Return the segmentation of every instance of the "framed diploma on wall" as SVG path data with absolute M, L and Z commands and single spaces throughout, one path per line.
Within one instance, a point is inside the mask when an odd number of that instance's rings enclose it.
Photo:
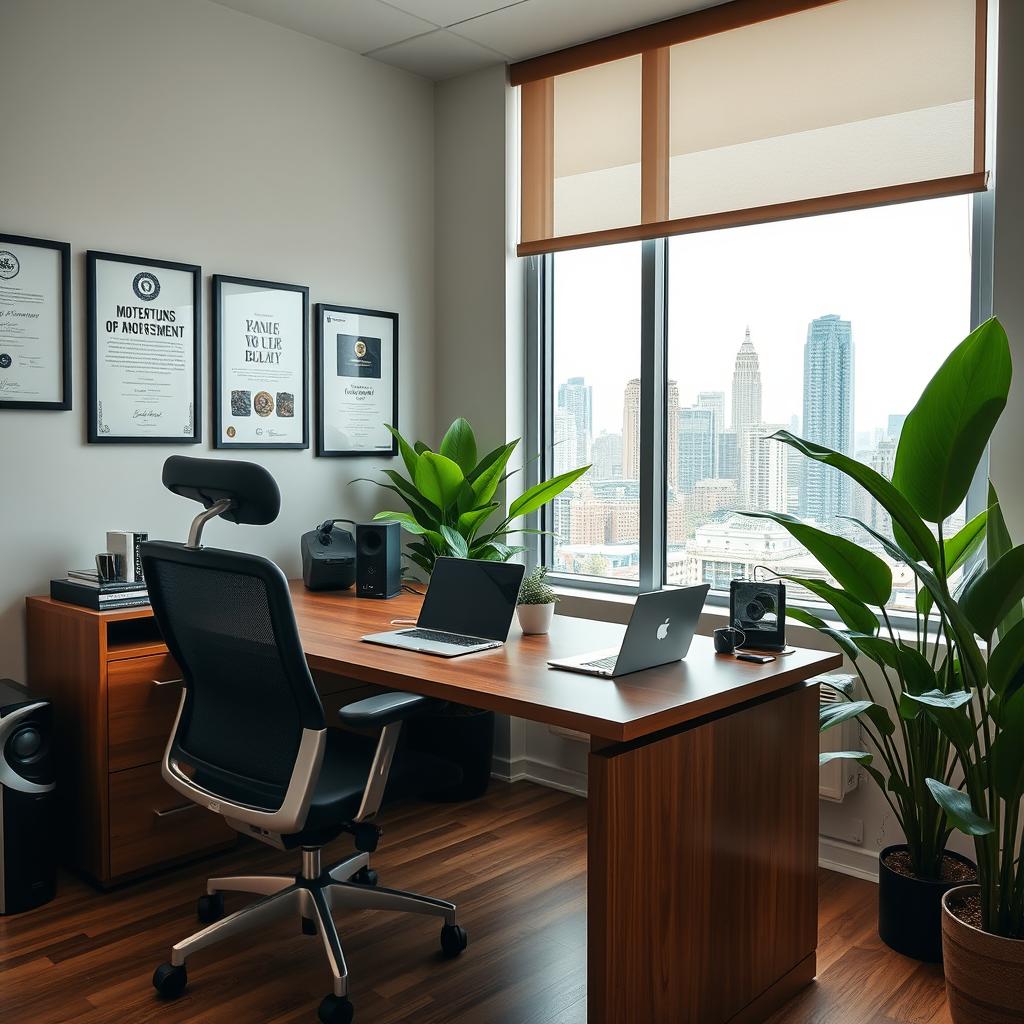
M 215 446 L 219 448 L 268 448 L 305 449 L 309 447 L 307 398 L 308 388 L 309 310 L 308 287 L 217 275 L 213 277 L 214 364 L 215 372 Z
M 0 409 L 70 410 L 72 406 L 70 292 L 70 244 L 15 235 L 0 234 Z
M 199 443 L 201 439 L 201 270 L 200 266 L 93 251 L 87 252 L 88 400 L 89 443 Z
M 318 303 L 317 308 L 318 331 L 317 336 L 318 398 L 317 456 L 398 455 L 397 441 L 384 424 L 398 428 L 398 314 L 394 313 Z

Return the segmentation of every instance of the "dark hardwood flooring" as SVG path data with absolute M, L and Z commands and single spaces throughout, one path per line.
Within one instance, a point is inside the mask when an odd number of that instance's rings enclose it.
M 384 883 L 454 899 L 471 937 L 470 949 L 457 961 L 443 962 L 437 954 L 438 925 L 431 919 L 367 912 L 339 919 L 358 1024 L 585 1024 L 586 807 L 583 800 L 529 784 L 495 784 L 483 801 L 452 805 L 411 804 L 389 809 L 384 819 L 385 836 L 374 862 Z M 78 879 L 63 874 L 58 899 L 39 911 L 0 920 L 0 1020 L 5 1024 L 142 1024 L 315 1024 L 317 1003 L 329 989 L 329 976 L 318 941 L 283 919 L 262 936 L 253 934 L 198 954 L 191 963 L 189 992 L 174 1003 L 159 1002 L 149 983 L 154 966 L 167 958 L 170 945 L 197 928 L 193 908 L 208 875 L 294 871 L 294 857 L 246 842 L 237 849 L 104 894 Z M 908 961 L 884 948 L 874 932 L 876 888 L 869 883 L 821 872 L 819 981 L 770 1021 L 779 1024 L 948 1024 L 940 970 Z M 325 853 L 339 860 L 351 848 L 341 840 Z M 251 897 L 227 897 L 230 911 Z

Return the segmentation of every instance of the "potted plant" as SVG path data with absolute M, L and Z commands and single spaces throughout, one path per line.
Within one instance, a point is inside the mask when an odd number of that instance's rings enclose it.
M 381 471 L 391 482 L 371 481 L 398 495 L 409 511 L 381 511 L 374 519 L 397 522 L 417 539 L 408 544 L 407 558 L 429 575 L 438 556 L 445 556 L 504 561 L 525 550 L 523 546 L 507 544 L 510 535 L 538 532 L 513 524 L 542 507 L 588 472 L 588 465 L 558 475 L 531 487 L 509 504 L 507 514 L 503 514 L 504 502 L 497 493 L 514 473 L 505 470 L 519 439 L 502 444 L 479 459 L 476 439 L 469 421 L 459 417 L 448 428 L 436 452 L 420 441 L 411 446 L 394 427 L 386 426 L 397 440 L 408 477 L 389 469 Z
M 398 496 L 409 511 L 381 511 L 374 519 L 397 522 L 414 537 L 404 556 L 429 576 L 437 556 L 506 561 L 526 549 L 507 542 L 511 535 L 539 532 L 515 523 L 543 506 L 587 472 L 589 465 L 558 475 L 529 488 L 509 504 L 505 515 L 506 483 L 513 474 L 506 467 L 520 439 L 500 445 L 480 458 L 474 432 L 468 421 L 459 417 L 449 427 L 435 452 L 423 442 L 409 443 L 393 426 L 386 426 L 398 442 L 407 476 L 393 469 L 382 470 L 388 481 L 370 480 Z M 461 801 L 483 796 L 489 783 L 494 743 L 494 713 L 450 703 L 409 723 L 407 741 L 415 748 L 459 762 L 463 777 L 461 784 L 428 796 L 440 801 Z
M 554 613 L 555 604 L 558 599 L 553 589 L 546 581 L 547 567 L 541 565 L 526 575 L 522 582 L 518 598 L 517 614 L 523 634 L 545 634 L 549 632 Z
M 822 761 L 848 757 L 860 763 L 880 788 L 903 831 L 907 843 L 881 851 L 879 929 L 882 939 L 899 951 L 926 961 L 942 958 L 942 896 L 970 877 L 971 863 L 945 849 L 951 831 L 965 820 L 955 809 L 968 797 L 958 788 L 956 799 L 934 799 L 938 787 L 949 787 L 964 756 L 964 709 L 987 672 L 963 606 L 979 584 L 976 556 L 988 534 L 991 553 L 994 508 L 983 511 L 948 538 L 943 524 L 963 503 L 1008 394 L 1011 373 L 1008 341 L 1000 324 L 993 318 L 967 337 L 943 363 L 906 419 L 899 443 L 892 481 L 848 456 L 782 431 L 772 436 L 808 457 L 850 477 L 891 515 L 892 537 L 852 519 L 867 541 L 913 571 L 917 593 L 913 632 L 898 636 L 887 612 L 893 577 L 888 563 L 867 547 L 779 512 L 746 512 L 779 522 L 819 560 L 838 586 L 820 580 L 785 575 L 832 607 L 845 628 L 839 628 L 804 610 L 792 608 L 788 614 L 832 638 L 849 657 L 860 678 L 865 697 L 821 708 L 822 730 L 858 717 L 872 750 L 822 754 Z M 872 661 L 881 684 L 873 686 L 861 665 Z M 966 572 L 966 587 L 954 597 L 952 579 Z M 983 887 L 992 870 L 986 863 L 978 868 Z M 874 691 L 884 686 L 890 706 L 880 703 Z M 1015 644 L 1024 653 L 1023 633 Z M 1024 560 L 1017 578 L 1024 581 Z

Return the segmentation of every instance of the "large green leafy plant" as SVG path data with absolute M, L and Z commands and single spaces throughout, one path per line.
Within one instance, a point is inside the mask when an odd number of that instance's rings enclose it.
M 477 440 L 468 421 L 459 417 L 448 428 L 436 452 L 421 442 L 411 445 L 394 427 L 386 428 L 396 437 L 408 477 L 395 470 L 382 470 L 390 482 L 370 481 L 398 495 L 409 511 L 381 511 L 374 519 L 396 522 L 417 538 L 408 545 L 407 558 L 429 574 L 437 557 L 444 556 L 505 561 L 526 548 L 506 543 L 511 535 L 539 532 L 514 523 L 545 505 L 588 471 L 589 465 L 566 472 L 532 486 L 509 504 L 507 514 L 502 514 L 505 482 L 515 473 L 507 470 L 509 460 L 519 443 L 519 438 L 502 445 L 478 459 Z
M 821 755 L 858 760 L 880 786 L 906 836 L 915 872 L 922 878 L 939 878 L 943 850 L 954 826 L 975 837 L 985 929 L 1021 936 L 1024 911 L 1024 871 L 1018 829 L 1024 774 L 1024 548 L 1011 546 L 993 488 L 989 493 L 989 507 L 948 538 L 943 525 L 963 503 L 1007 399 L 1011 376 L 1009 345 L 1000 323 L 992 318 L 967 337 L 943 363 L 906 419 L 899 443 L 892 481 L 845 455 L 782 431 L 773 437 L 856 481 L 890 514 L 892 538 L 852 519 L 878 549 L 913 571 L 917 593 L 913 631 L 900 636 L 885 609 L 893 588 L 890 566 L 869 548 L 778 512 L 751 513 L 778 521 L 819 560 L 838 585 L 787 575 L 832 607 L 843 625 L 842 629 L 798 608 L 789 614 L 831 637 L 849 657 L 860 676 L 866 697 L 822 709 L 822 730 L 858 717 L 874 750 Z M 877 700 L 861 664 L 873 661 L 889 695 L 892 711 Z M 977 555 L 987 540 L 988 568 Z

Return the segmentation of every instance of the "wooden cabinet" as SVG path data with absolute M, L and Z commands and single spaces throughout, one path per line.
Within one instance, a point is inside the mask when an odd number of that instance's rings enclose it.
M 163 642 L 150 608 L 98 612 L 42 597 L 27 598 L 28 683 L 54 700 L 59 795 L 62 808 L 59 831 L 60 859 L 104 885 L 119 883 L 191 857 L 228 846 L 239 838 L 221 817 L 187 801 L 162 780 L 160 766 L 180 700 L 179 670 Z M 380 691 L 377 687 L 332 674 L 313 672 L 329 725 L 340 707 Z

